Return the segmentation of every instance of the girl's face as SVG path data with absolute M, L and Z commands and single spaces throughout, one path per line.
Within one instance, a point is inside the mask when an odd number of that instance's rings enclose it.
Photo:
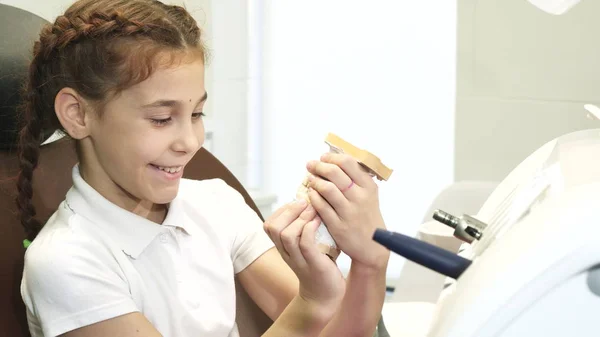
M 90 136 L 82 141 L 82 175 L 89 184 L 107 199 L 128 210 L 147 216 L 156 204 L 167 204 L 175 198 L 185 166 L 201 147 L 204 141 L 204 127 L 202 119 L 203 107 L 207 97 L 204 82 L 204 65 L 202 61 L 184 62 L 172 67 L 157 70 L 146 80 L 123 91 L 112 100 L 106 104 L 101 116 L 91 119 Z

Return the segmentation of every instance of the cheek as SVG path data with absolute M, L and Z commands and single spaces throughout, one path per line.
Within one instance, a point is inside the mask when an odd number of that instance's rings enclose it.
M 129 152 L 131 147 L 135 144 L 136 136 L 139 132 L 131 127 L 127 128 L 123 127 L 125 123 L 116 122 L 110 120 L 98 124 L 93 131 L 92 137 L 95 143 L 101 147 L 103 152 L 111 152 L 112 155 L 118 155 L 124 152 Z
M 132 141 L 133 152 L 131 155 L 138 159 L 140 163 L 146 165 L 155 162 L 160 161 L 169 147 L 169 142 L 165 139 L 164 135 L 156 134 L 141 136 Z
M 141 124 L 136 121 L 130 121 L 126 123 L 108 123 L 97 130 L 101 137 L 95 137 L 105 157 L 110 157 L 111 165 L 121 167 L 127 171 L 139 171 L 149 164 L 160 160 L 168 148 L 169 144 L 168 133 L 162 132 L 147 125 Z M 128 125 L 127 129 L 122 125 Z

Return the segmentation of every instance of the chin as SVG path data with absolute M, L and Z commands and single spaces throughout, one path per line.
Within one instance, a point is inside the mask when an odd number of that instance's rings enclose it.
M 176 198 L 178 191 L 178 187 L 176 188 L 169 188 L 161 193 L 159 193 L 155 194 L 151 200 L 153 203 L 158 204 L 167 204 L 171 202 Z
M 174 194 L 164 195 L 157 198 L 156 199 L 154 202 L 156 204 L 168 204 L 174 200 L 177 195 L 175 192 Z

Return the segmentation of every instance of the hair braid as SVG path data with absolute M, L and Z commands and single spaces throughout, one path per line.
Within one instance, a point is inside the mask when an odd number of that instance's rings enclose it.
M 44 59 L 49 58 L 51 54 L 62 50 L 71 44 L 75 43 L 85 38 L 90 38 L 94 39 L 115 37 L 119 36 L 124 37 L 147 33 L 151 31 L 156 34 L 156 29 L 161 28 L 158 26 L 152 28 L 152 24 L 144 24 L 133 20 L 129 20 L 117 12 L 111 14 L 96 12 L 86 17 L 82 16 L 75 17 L 71 19 L 63 15 L 57 17 L 54 24 L 45 27 L 40 36 L 40 45 L 44 49 L 39 51 Z
M 17 187 L 18 193 L 16 203 L 21 215 L 21 223 L 25 231 L 28 240 L 32 240 L 38 234 L 42 227 L 40 221 L 35 218 L 36 213 L 35 208 L 32 202 L 33 190 L 33 173 L 38 164 L 41 140 L 43 132 L 43 122 L 40 116 L 35 112 L 40 110 L 35 108 L 39 98 L 33 90 L 27 90 L 26 99 L 24 107 L 24 116 L 26 123 L 19 133 L 20 145 L 20 153 L 19 157 L 20 167 L 20 172 L 17 179 Z

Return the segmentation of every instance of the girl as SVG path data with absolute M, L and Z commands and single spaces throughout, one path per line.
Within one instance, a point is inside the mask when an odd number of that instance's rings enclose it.
M 384 296 L 388 251 L 370 240 L 375 228 L 385 227 L 379 210 L 377 186 L 350 156 L 328 154 L 306 166 L 312 174 L 310 198 L 312 206 L 297 201 L 276 211 L 263 225 L 239 194 L 220 180 L 196 181 L 181 179 L 186 165 L 200 148 L 204 140 L 203 107 L 208 97 L 204 84 L 205 51 L 196 22 L 184 8 L 150 0 L 80 0 L 42 31 L 34 47 L 29 73 L 21 139 L 21 171 L 18 181 L 18 204 L 25 229 L 32 243 L 27 250 L 21 289 L 32 336 L 236 336 L 234 274 L 254 301 L 275 321 L 264 336 L 371 336 L 379 319 Z M 36 165 L 42 131 L 59 129 L 76 140 L 79 163 L 72 169 L 73 187 L 43 229 L 31 204 L 31 178 Z M 353 259 L 349 277 L 345 281 L 334 263 L 318 251 L 313 237 L 322 217 L 341 249 Z

